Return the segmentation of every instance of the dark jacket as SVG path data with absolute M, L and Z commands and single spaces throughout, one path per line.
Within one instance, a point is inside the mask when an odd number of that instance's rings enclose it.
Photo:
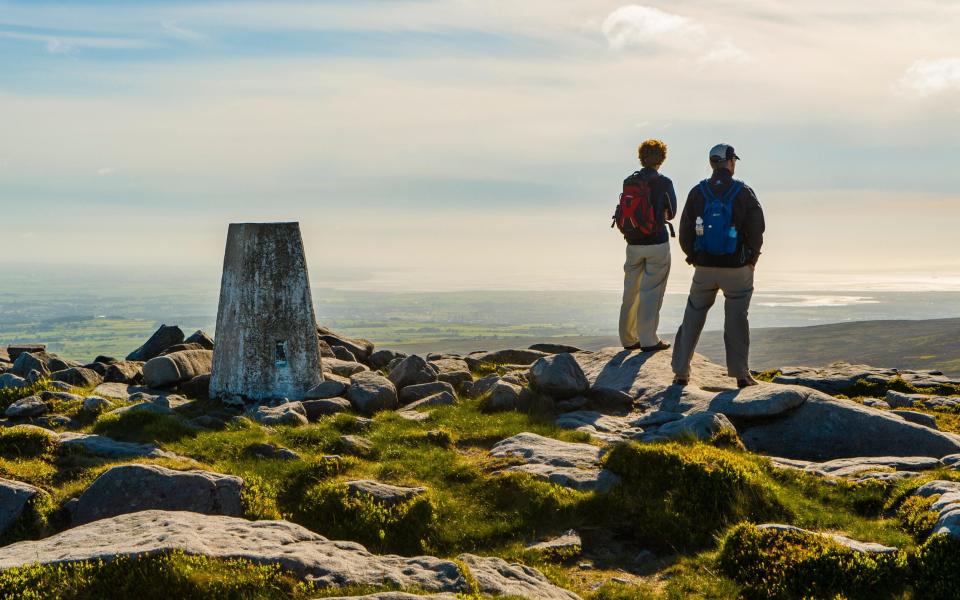
M 762 208 L 753 190 L 746 185 L 733 201 L 733 224 L 738 232 L 738 245 L 734 254 L 718 256 L 694 249 L 696 237 L 695 225 L 698 216 L 702 216 L 705 202 L 698 185 L 690 191 L 681 217 L 679 231 L 679 243 L 687 258 L 688 263 L 698 266 L 736 268 L 756 263 L 761 253 L 765 223 Z M 710 179 L 711 190 L 718 196 L 722 196 L 733 183 L 733 175 L 728 169 L 717 169 Z
M 668 211 L 668 220 L 673 219 L 677 212 L 677 199 L 672 181 L 667 177 L 659 174 L 655 169 L 645 167 L 631 175 L 625 180 L 625 184 L 636 177 L 648 182 L 651 190 L 651 199 L 656 215 L 661 219 L 665 210 Z M 624 236 L 629 245 L 655 245 L 669 242 L 669 234 L 665 223 L 656 236 L 648 237 L 639 236 L 636 232 Z

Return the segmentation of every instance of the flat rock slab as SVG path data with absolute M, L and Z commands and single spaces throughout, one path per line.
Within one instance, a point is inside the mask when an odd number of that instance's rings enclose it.
M 643 429 L 633 424 L 637 417 L 608 415 L 595 411 L 574 411 L 560 415 L 555 422 L 558 427 L 585 432 L 589 434 L 594 438 L 607 442 L 616 442 L 629 439 L 635 435 L 643 433 Z
M 131 464 L 112 467 L 100 475 L 79 497 L 73 517 L 73 523 L 81 524 L 116 515 L 148 510 L 188 511 L 215 515 L 240 516 L 243 511 L 241 499 L 243 480 L 238 477 L 200 470 L 192 471 L 176 471 L 156 465 Z
M 72 432 L 64 432 L 59 434 L 60 443 L 62 448 L 75 448 L 92 455 L 107 458 L 116 458 L 120 459 L 144 457 L 153 458 L 183 458 L 176 454 L 162 450 L 151 444 L 143 444 L 118 441 L 105 436 Z
M 526 432 L 511 437 L 495 444 L 491 450 L 492 455 L 499 458 L 516 457 L 524 460 L 525 464 L 508 467 L 506 471 L 527 473 L 536 477 L 562 486 L 585 491 L 599 491 L 609 489 L 619 482 L 619 478 L 611 472 L 600 468 L 600 458 L 605 450 L 589 444 L 569 443 Z
M 331 541 L 300 526 L 284 521 L 250 521 L 232 517 L 203 515 L 199 513 L 151 510 L 108 518 L 70 529 L 42 540 L 21 542 L 0 548 L 0 570 L 30 564 L 55 564 L 91 560 L 108 560 L 121 556 L 135 556 L 173 551 L 216 558 L 243 558 L 258 564 L 278 564 L 305 579 L 324 587 L 365 586 L 394 586 L 434 592 L 469 592 L 469 585 L 456 563 L 432 557 L 381 556 L 372 554 L 358 543 Z M 496 559 L 462 555 L 461 560 L 470 567 L 483 593 L 505 593 L 533 599 L 556 600 L 576 600 L 577 596 L 553 585 L 538 571 Z
M 896 552 L 897 548 L 891 547 L 876 543 L 859 541 L 837 534 L 829 534 L 810 531 L 789 525 L 777 524 L 763 524 L 756 526 L 760 529 L 769 529 L 783 531 L 793 531 L 828 538 L 839 544 L 859 553 L 876 554 L 887 554 Z
M 832 394 L 840 393 L 862 379 L 875 383 L 886 383 L 898 376 L 917 387 L 932 387 L 943 384 L 960 384 L 960 380 L 949 378 L 936 371 L 921 371 L 880 368 L 867 365 L 852 364 L 844 362 L 837 362 L 824 367 L 783 367 L 780 374 L 774 379 L 774 383 L 801 385 Z
M 371 480 L 354 480 L 346 482 L 347 487 L 351 494 L 368 496 L 379 503 L 387 505 L 392 505 L 404 502 L 426 493 L 427 489 L 423 487 L 402 487 Z
M 939 468 L 944 465 L 940 459 L 929 457 L 908 457 L 882 456 L 880 457 L 858 457 L 832 460 L 825 462 L 816 462 L 787 459 L 779 457 L 771 457 L 771 461 L 777 466 L 796 469 L 815 474 L 825 476 L 862 479 L 865 475 L 882 470 L 911 473 L 911 476 L 916 476 L 917 472 Z
M 574 530 L 569 530 L 561 536 L 537 543 L 526 546 L 525 550 L 540 553 L 549 553 L 558 551 L 569 550 L 575 551 L 582 547 L 582 540 L 580 535 Z
M 960 396 L 938 396 L 922 394 L 911 394 L 888 390 L 886 394 L 885 401 L 890 407 L 897 408 L 911 408 L 919 404 L 925 408 L 930 409 L 955 409 L 960 403 Z
M 114 382 L 112 383 L 102 383 L 93 390 L 92 394 L 98 396 L 109 398 L 118 399 L 126 401 L 132 395 L 140 393 L 161 397 L 170 394 L 170 392 L 147 387 Z

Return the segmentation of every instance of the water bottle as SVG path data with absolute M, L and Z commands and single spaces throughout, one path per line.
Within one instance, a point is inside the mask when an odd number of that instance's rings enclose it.
M 736 226 L 731 226 L 729 230 L 728 235 L 730 238 L 737 238 L 738 233 L 735 227 Z
M 696 220 L 695 227 L 696 236 L 704 236 L 704 222 L 702 217 L 698 216 Z

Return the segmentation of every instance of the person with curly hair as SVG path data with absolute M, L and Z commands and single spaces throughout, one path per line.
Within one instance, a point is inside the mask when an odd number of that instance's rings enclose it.
M 667 146 L 662 140 L 648 139 L 639 146 L 638 153 L 642 168 L 624 180 L 624 191 L 615 219 L 627 243 L 624 270 L 624 289 L 619 324 L 619 334 L 622 345 L 626 350 L 657 351 L 666 349 L 671 346 L 660 339 L 657 333 L 660 312 L 670 271 L 671 261 L 668 226 L 677 211 L 677 201 L 672 180 L 658 172 L 667 158 Z

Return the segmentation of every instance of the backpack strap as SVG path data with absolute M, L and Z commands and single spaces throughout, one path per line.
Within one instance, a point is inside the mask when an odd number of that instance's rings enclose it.
M 743 189 L 745 185 L 742 181 L 734 180 L 733 183 L 726 193 L 723 198 L 723 203 L 731 202 L 735 199 Z
M 717 200 L 716 196 L 713 192 L 710 187 L 710 181 L 706 179 L 700 182 L 699 187 L 703 196 L 704 196 L 705 204 Z

